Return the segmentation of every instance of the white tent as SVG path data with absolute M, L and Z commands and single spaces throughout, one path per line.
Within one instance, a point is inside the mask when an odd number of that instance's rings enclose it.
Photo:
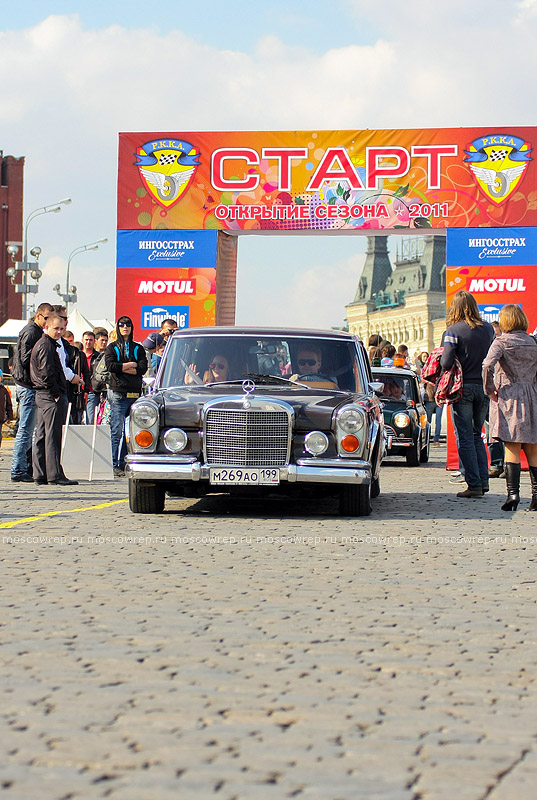
M 68 329 L 73 332 L 76 341 L 80 341 L 82 334 L 88 330 L 92 330 L 96 327 L 103 327 L 109 332 L 115 328 L 115 323 L 105 318 L 96 320 L 92 322 L 75 307 L 69 311 L 68 325 Z M 24 320 L 12 319 L 8 319 L 0 328 L 0 341 L 7 342 L 15 342 L 21 330 L 28 322 Z

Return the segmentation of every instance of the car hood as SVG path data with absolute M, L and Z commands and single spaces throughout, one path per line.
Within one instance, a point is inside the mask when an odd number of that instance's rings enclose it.
M 250 399 L 275 399 L 283 401 L 290 405 L 294 412 L 296 430 L 329 429 L 333 411 L 342 405 L 354 402 L 370 402 L 368 396 L 345 392 L 335 392 L 330 390 L 298 388 L 274 386 L 257 386 L 254 393 L 250 395 Z M 245 396 L 239 386 L 183 387 L 159 390 L 153 397 L 163 408 L 165 426 L 174 426 L 190 428 L 201 427 L 203 406 L 207 403 L 222 400 L 236 399 L 239 406 Z

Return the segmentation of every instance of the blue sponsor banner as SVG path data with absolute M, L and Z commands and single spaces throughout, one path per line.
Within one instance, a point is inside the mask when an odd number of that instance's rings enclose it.
M 511 228 L 447 228 L 447 267 L 469 266 L 537 265 L 537 228 L 531 227 Z
M 188 306 L 160 305 L 153 306 L 141 306 L 141 330 L 151 330 L 160 329 L 163 321 L 166 319 L 174 319 L 177 323 L 178 329 L 189 328 L 189 314 L 190 310 Z
M 117 230 L 117 268 L 144 268 L 216 268 L 217 230 Z

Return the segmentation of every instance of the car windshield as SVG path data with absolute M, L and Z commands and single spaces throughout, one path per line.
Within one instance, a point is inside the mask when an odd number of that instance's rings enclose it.
M 242 380 L 249 376 L 258 383 L 280 385 L 285 385 L 290 381 L 297 381 L 310 386 L 353 392 L 363 391 L 356 344 L 351 340 L 338 340 L 334 338 L 295 336 L 283 336 L 215 335 L 191 336 L 184 334 L 176 337 L 169 343 L 158 379 L 159 386 L 164 387 L 221 383 Z
M 403 371 L 401 375 L 375 373 L 373 371 L 374 380 L 384 383 L 384 388 L 382 394 L 380 395 L 381 399 L 387 400 L 398 401 L 417 400 L 415 384 L 415 380 L 411 377 L 405 375 Z

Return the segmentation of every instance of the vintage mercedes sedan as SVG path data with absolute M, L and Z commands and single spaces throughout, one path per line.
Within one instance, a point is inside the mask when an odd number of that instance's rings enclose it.
M 131 511 L 138 513 L 161 513 L 164 508 L 166 494 L 197 498 L 208 493 L 258 494 L 279 492 L 287 494 L 301 490 L 338 495 L 340 514 L 360 517 L 371 513 L 370 499 L 380 493 L 379 472 L 385 444 L 382 409 L 375 393 L 383 388 L 374 384 L 363 344 L 354 336 L 346 332 L 260 328 L 219 327 L 179 330 L 169 341 L 150 392 L 133 404 L 128 425 L 128 453 L 126 466 Z
M 420 396 L 420 387 L 417 375 L 409 369 L 397 367 L 372 367 L 374 381 L 383 383 L 383 389 L 379 396 L 382 402 L 385 425 L 384 429 L 387 442 L 386 456 L 404 456 L 408 466 L 414 467 L 429 460 L 430 436 L 430 428 L 425 407 Z

